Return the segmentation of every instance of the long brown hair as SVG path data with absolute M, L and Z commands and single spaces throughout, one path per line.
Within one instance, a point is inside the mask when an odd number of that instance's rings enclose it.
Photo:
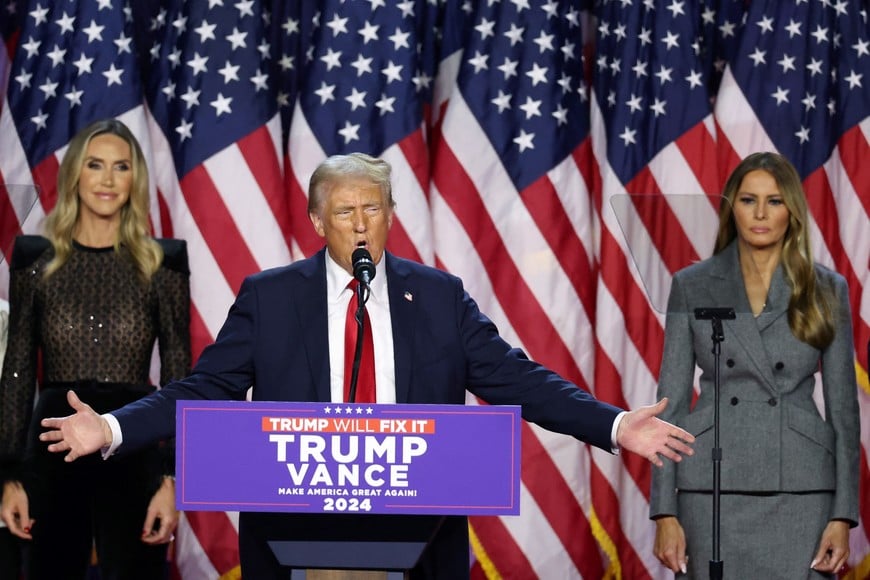
M 781 259 L 785 275 L 791 286 L 788 314 L 789 327 L 798 339 L 819 349 L 825 348 L 833 340 L 835 329 L 831 318 L 835 297 L 831 289 L 819 286 L 816 274 L 809 237 L 808 214 L 806 199 L 799 175 L 793 165 L 783 156 L 770 152 L 758 152 L 747 156 L 730 175 L 726 183 L 719 209 L 719 226 L 714 254 L 721 252 L 737 237 L 737 229 L 733 214 L 733 206 L 745 176 L 752 171 L 763 170 L 772 176 L 776 182 L 783 201 L 789 212 L 789 223 L 783 243 Z
M 54 257 L 46 267 L 45 276 L 50 276 L 65 264 L 72 252 L 72 241 L 80 210 L 80 202 L 78 188 L 81 172 L 88 146 L 94 137 L 107 134 L 114 135 L 124 140 L 130 146 L 133 177 L 129 199 L 121 210 L 121 222 L 114 248 L 119 253 L 123 247 L 129 255 L 143 281 L 148 282 L 163 260 L 162 248 L 150 236 L 149 215 L 149 187 L 147 166 L 139 143 L 126 125 L 113 118 L 92 123 L 77 133 L 72 139 L 59 169 L 57 182 L 58 198 L 56 205 L 46 218 L 45 232 L 54 249 Z

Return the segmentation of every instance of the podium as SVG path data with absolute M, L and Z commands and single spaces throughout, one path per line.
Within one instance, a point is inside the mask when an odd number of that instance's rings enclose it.
M 293 580 L 402 580 L 419 561 L 433 541 L 456 540 L 457 515 L 519 515 L 521 415 L 518 406 L 412 405 L 222 401 L 179 401 L 177 405 L 176 500 L 179 511 L 241 511 L 241 531 L 250 532 L 256 546 L 264 544 Z
M 292 571 L 290 577 L 294 580 L 308 580 L 324 578 L 349 580 L 354 577 L 377 578 L 391 580 L 402 580 L 420 559 L 430 542 L 436 535 L 445 516 L 376 516 L 315 516 L 310 518 L 312 525 L 300 535 L 267 541 L 268 545 L 278 562 Z

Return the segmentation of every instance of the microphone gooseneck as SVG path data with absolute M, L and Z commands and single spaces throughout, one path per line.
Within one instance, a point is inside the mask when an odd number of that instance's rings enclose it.
M 357 336 L 351 372 L 348 401 L 352 403 L 356 401 L 357 382 L 360 368 L 364 336 L 365 314 L 365 304 L 368 297 L 369 285 L 376 272 L 375 264 L 369 251 L 362 246 L 353 251 L 351 258 L 354 278 L 360 282 L 356 289 L 357 307 L 355 318 L 357 326 Z

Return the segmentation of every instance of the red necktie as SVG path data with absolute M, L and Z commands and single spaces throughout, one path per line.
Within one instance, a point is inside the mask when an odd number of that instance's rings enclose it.
M 367 311 L 365 311 L 364 322 L 364 336 L 355 396 L 355 402 L 362 403 L 375 403 L 376 399 L 373 342 L 370 320 Z M 355 316 L 358 306 L 358 292 L 359 280 L 353 279 L 348 286 L 352 291 L 352 296 L 349 302 L 346 316 L 345 335 L 345 364 L 344 399 L 347 403 L 349 398 L 350 386 L 358 329 Z

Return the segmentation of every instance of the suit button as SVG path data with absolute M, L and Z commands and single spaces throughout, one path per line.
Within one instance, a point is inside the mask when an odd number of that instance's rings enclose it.
M 734 406 L 738 405 L 739 401 L 740 400 L 736 397 L 732 397 L 730 401 L 731 405 Z
M 728 360 L 727 358 L 726 364 L 729 368 L 733 368 L 735 366 L 735 362 L 734 360 L 729 358 Z
M 768 404 L 773 407 L 777 406 L 778 403 L 776 398 L 771 398 L 768 400 Z
M 784 367 L 784 363 L 780 361 L 775 364 L 775 369 L 778 370 L 782 370 Z

